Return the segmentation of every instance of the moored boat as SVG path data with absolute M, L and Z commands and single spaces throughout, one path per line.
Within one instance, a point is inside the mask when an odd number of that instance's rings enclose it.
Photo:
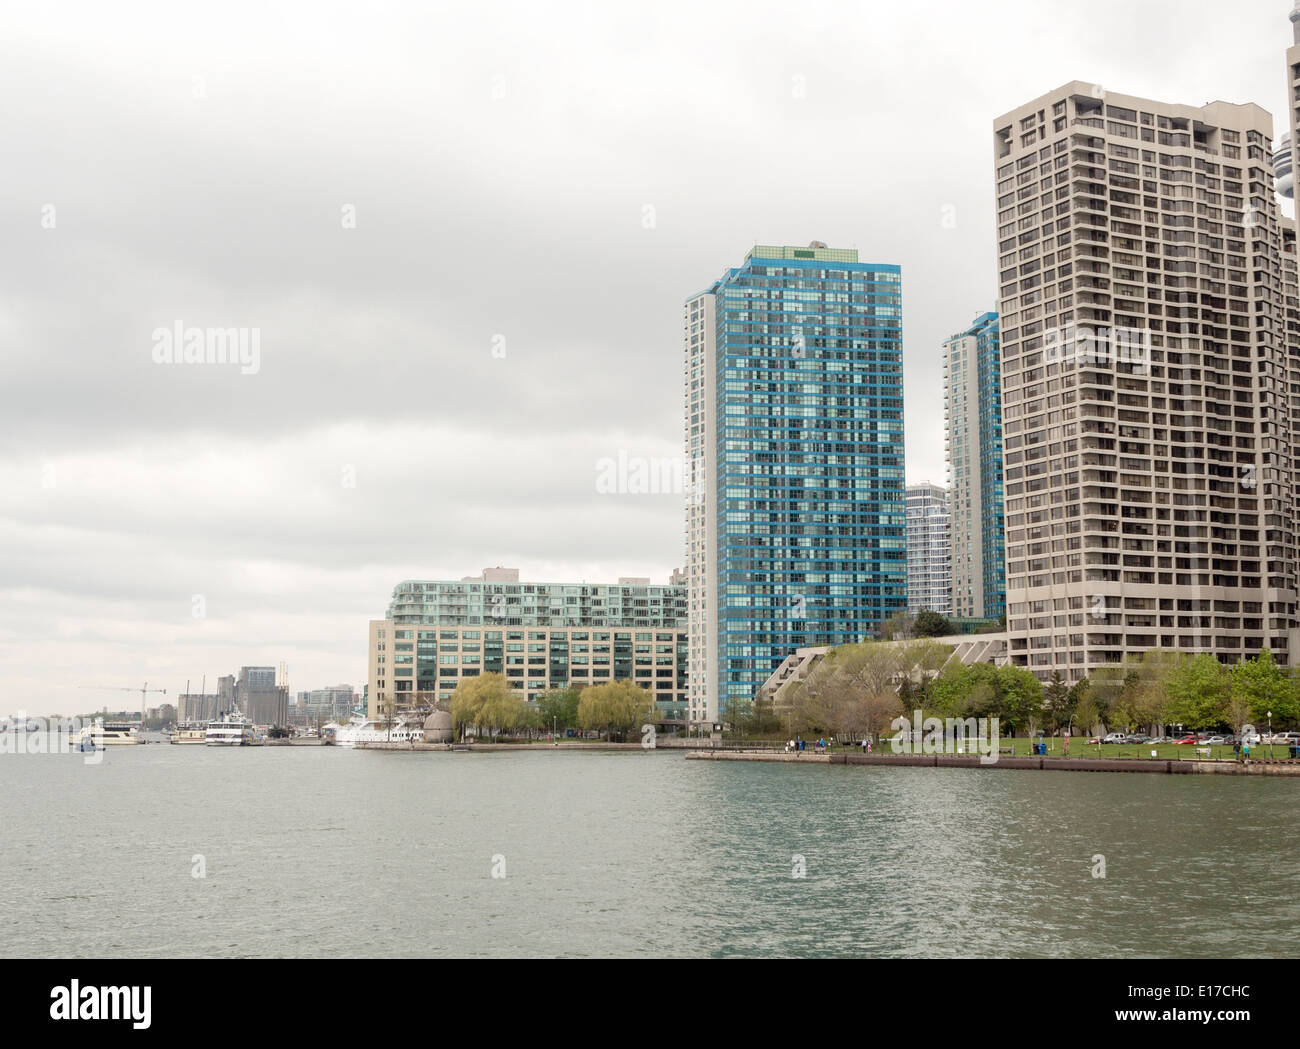
M 346 726 L 326 725 L 327 732 L 332 731 L 333 744 L 342 747 L 354 747 L 358 744 L 391 742 L 398 743 L 423 742 L 423 716 L 417 715 L 399 715 L 391 720 L 380 718 L 371 719 L 355 715 Z M 330 745 L 330 737 L 326 736 L 326 745 Z
M 205 743 L 209 746 L 255 746 L 256 730 L 251 720 L 238 711 L 231 711 L 208 723 L 205 734 Z

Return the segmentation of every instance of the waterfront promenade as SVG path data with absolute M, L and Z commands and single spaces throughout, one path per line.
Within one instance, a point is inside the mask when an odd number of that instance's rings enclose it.
M 975 754 L 911 754 L 839 752 L 835 753 L 793 752 L 762 750 L 702 750 L 687 753 L 686 760 L 697 760 L 855 765 L 891 767 L 921 767 L 1142 773 L 1300 776 L 1300 761 L 1287 759 L 1270 761 L 1192 760 L 1128 758 L 1028 756 L 998 756 L 997 760 L 984 762 Z

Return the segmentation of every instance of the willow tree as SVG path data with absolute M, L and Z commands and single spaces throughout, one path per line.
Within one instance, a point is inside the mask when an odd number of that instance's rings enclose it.
M 498 673 L 486 673 L 461 680 L 452 694 L 450 711 L 457 737 L 463 739 L 466 726 L 472 724 L 476 726 L 484 724 L 483 712 L 489 701 L 493 701 L 492 712 L 498 716 L 506 711 L 505 698 L 513 695 L 504 676 Z
M 502 732 L 509 732 L 530 725 L 530 710 L 521 695 L 509 689 L 508 684 L 503 690 L 494 684 L 487 692 L 483 702 L 477 713 L 475 723 L 478 728 L 486 729 L 490 737 Z
M 617 733 L 625 737 L 628 732 L 652 721 L 654 708 L 653 700 L 649 692 L 630 679 L 619 679 L 598 685 L 588 686 L 580 694 L 577 712 L 578 725 L 585 730 L 602 730 L 609 739 Z

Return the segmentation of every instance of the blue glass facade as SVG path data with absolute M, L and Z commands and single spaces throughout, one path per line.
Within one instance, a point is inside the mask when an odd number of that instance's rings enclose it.
M 715 302 L 713 459 L 716 606 L 712 610 L 718 709 L 724 711 L 729 700 L 749 700 L 780 662 L 797 647 L 852 643 L 874 634 L 878 624 L 906 606 L 906 547 L 900 267 L 857 262 L 856 252 L 817 247 L 807 249 L 755 247 L 741 267 L 729 270 L 710 290 Z
M 1006 615 L 1006 593 L 1004 515 L 1003 448 L 1001 405 L 1000 332 L 998 313 L 990 312 L 978 317 L 971 332 L 976 337 L 979 402 L 979 456 L 981 503 L 981 539 L 985 616 L 991 620 Z
M 1001 371 L 999 316 L 993 311 L 978 315 L 970 327 L 946 340 L 946 410 L 948 417 L 948 444 L 953 496 L 954 607 L 957 614 L 992 620 L 1005 615 L 1006 591 L 1004 529 L 1003 434 L 1001 408 Z

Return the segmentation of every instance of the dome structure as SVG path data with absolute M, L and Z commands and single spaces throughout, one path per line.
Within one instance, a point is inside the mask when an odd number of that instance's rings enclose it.
M 446 743 L 453 741 L 453 724 L 451 714 L 445 711 L 435 710 L 426 719 L 423 726 L 423 734 L 425 743 Z

